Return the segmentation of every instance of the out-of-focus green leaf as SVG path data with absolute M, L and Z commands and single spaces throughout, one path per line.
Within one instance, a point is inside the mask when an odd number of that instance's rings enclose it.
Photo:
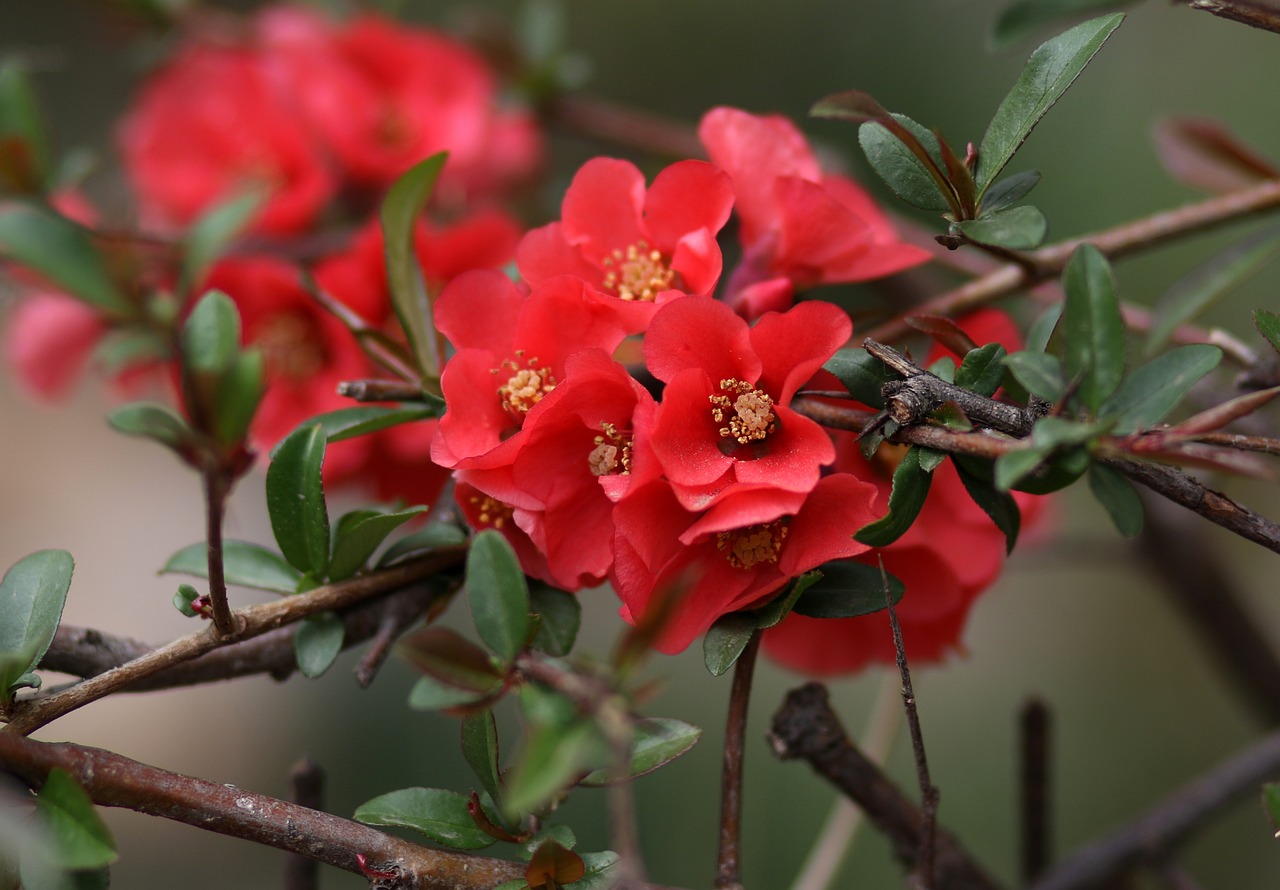
M 421 370 L 429 377 L 438 377 L 443 356 L 435 356 L 435 333 L 432 322 L 431 310 L 414 248 L 414 228 L 433 191 L 448 154 L 441 151 L 410 168 L 389 189 L 381 205 L 380 216 L 384 239 L 388 283 L 394 309 Z
M 409 556 L 436 550 L 455 548 L 465 545 L 467 540 L 465 533 L 455 525 L 444 522 L 433 522 L 423 528 L 396 541 L 378 559 L 378 567 L 384 567 Z
M 1280 837 L 1280 783 L 1265 783 L 1262 789 L 1263 804 L 1275 832 L 1275 837 Z
M 0 255 L 36 270 L 70 295 L 105 311 L 124 317 L 134 314 L 128 299 L 112 281 L 102 257 L 83 228 L 62 216 L 37 206 L 15 202 L 0 208 Z
M 403 827 L 418 831 L 434 842 L 453 849 L 469 850 L 483 848 L 493 843 L 495 839 L 479 828 L 471 817 L 468 810 L 469 798 L 456 792 L 440 789 L 416 787 L 402 789 L 381 795 L 361 805 L 354 814 L 354 820 L 369 825 Z
M 505 661 L 511 661 L 525 645 L 529 631 L 530 600 L 527 583 L 511 545 L 496 530 L 485 530 L 474 537 L 468 554 L 466 585 L 476 628 L 482 640 Z
M 874 409 L 883 409 L 884 403 L 881 390 L 885 383 L 902 378 L 862 348 L 840 349 L 822 367 L 838 378 L 854 399 Z
M 36 813 L 44 828 L 53 852 L 53 864 L 61 868 L 77 870 L 98 868 L 115 861 L 118 857 L 113 837 L 97 812 L 89 796 L 70 774 L 62 768 L 55 767 L 48 775 L 36 799 Z
M 757 624 L 754 616 L 741 612 L 732 612 L 718 618 L 704 635 L 703 642 L 704 662 L 709 672 L 714 676 L 722 676 L 736 662 L 757 630 Z
M 1144 519 L 1144 510 L 1142 502 L 1132 484 L 1128 479 L 1106 466 L 1095 463 L 1090 466 L 1088 475 L 1090 488 L 1096 498 L 1107 510 L 1118 530 L 1125 538 L 1132 538 L 1141 532 Z
M 1274 349 L 1280 352 L 1280 314 L 1262 309 L 1256 309 L 1253 314 L 1254 326 L 1258 331 L 1271 345 Z
M 961 365 L 956 371 L 955 384 L 983 396 L 990 397 L 999 389 L 1004 378 L 1006 350 L 999 343 L 992 343 L 972 350 L 966 354 Z
M 957 222 L 953 227 L 973 242 L 1016 250 L 1031 250 L 1041 246 L 1047 234 L 1048 223 L 1044 215 L 1038 208 L 1028 205 L 1024 205 L 984 213 L 982 218 Z
M 533 611 L 539 615 L 541 620 L 533 643 L 534 647 L 552 656 L 561 657 L 569 654 L 574 644 L 581 622 L 581 605 L 577 597 L 570 593 L 544 584 L 535 584 L 530 591 L 530 600 Z
M 1161 355 L 1130 373 L 1110 397 L 1098 408 L 1099 419 L 1114 419 L 1116 434 L 1123 435 L 1147 428 L 1161 421 L 1199 380 L 1215 368 L 1221 360 L 1222 352 L 1218 347 L 1202 344 L 1182 346 Z
M 186 293 L 200 283 L 208 269 L 231 243 L 248 225 L 264 203 L 267 196 L 260 191 L 235 196 L 212 206 L 196 220 L 186 234 L 182 269 L 181 292 Z
M 464 758 L 480 781 L 482 787 L 493 801 L 500 801 L 502 797 L 499 762 L 499 743 L 495 718 L 490 709 L 466 716 L 462 721 L 461 732 L 461 745 Z
M 412 407 L 368 405 L 359 405 L 317 415 L 308 419 L 305 425 L 320 424 L 329 444 L 368 434 L 405 423 L 439 416 L 435 407 Z M 272 454 L 279 448 L 278 443 Z
M 1061 363 L 1056 356 L 1040 352 L 1023 351 L 1005 356 L 1004 363 L 1017 382 L 1032 394 L 1051 403 L 1056 403 L 1065 395 L 1066 386 Z
M 24 66 L 14 60 L 0 65 L 0 184 L 6 184 L 15 191 L 29 193 L 46 191 L 51 167 L 50 151 L 45 127 L 41 119 L 39 106 Z
M 798 614 L 816 618 L 844 618 L 872 614 L 900 601 L 905 589 L 903 583 L 890 573 L 882 574 L 878 566 L 846 561 L 834 561 L 822 565 L 823 577 L 807 589 L 797 600 L 792 610 Z
M 484 695 L 496 692 L 503 682 L 503 674 L 493 665 L 487 652 L 448 627 L 428 626 L 405 638 L 398 648 L 400 652 L 411 664 L 443 683 L 457 688 Z
M 318 424 L 294 430 L 278 448 L 267 472 L 266 483 L 267 506 L 274 535 L 282 553 L 292 566 L 317 579 L 324 578 L 329 559 L 330 530 L 321 475 L 326 443 L 324 432 Z
M 10 690 L 22 676 L 35 668 L 49 647 L 61 619 L 74 568 L 74 561 L 70 553 L 62 550 L 42 550 L 24 557 L 11 567 L 0 582 L 0 698 L 7 698 Z
M 1006 8 L 996 21 L 989 39 L 990 46 L 997 50 L 1010 48 L 1032 34 L 1042 26 L 1062 18 L 1102 9 L 1114 9 L 1133 4 L 1134 0 L 1019 0 Z
M 1062 324 L 1066 342 L 1064 361 L 1067 378 L 1079 381 L 1078 394 L 1085 406 L 1095 412 L 1120 383 L 1125 365 L 1125 330 L 1110 268 L 1104 256 L 1091 243 L 1078 247 L 1068 262 L 1062 280 L 1066 295 Z
M 294 638 L 295 659 L 299 669 L 304 676 L 314 679 L 326 672 L 341 651 L 345 635 L 345 628 L 340 618 L 330 610 L 305 617 L 300 624 Z
M 370 516 L 362 511 L 352 522 L 344 522 L 340 520 L 334 532 L 334 546 L 328 572 L 331 581 L 338 581 L 349 577 L 364 566 L 366 562 L 386 537 L 406 522 L 427 512 L 428 507 L 416 507 L 393 513 L 374 513 Z
M 973 501 L 989 516 L 1000 531 L 1006 536 L 1006 553 L 1012 553 L 1020 531 L 1021 515 L 1017 502 L 1011 495 L 996 488 L 992 476 L 993 469 L 989 465 L 979 470 L 978 461 L 956 459 L 955 465 L 963 485 Z
M 182 328 L 182 344 L 184 364 L 192 373 L 218 375 L 227 370 L 235 360 L 240 348 L 240 317 L 234 302 L 226 294 L 212 289 L 201 297 L 189 315 Z
M 533 730 L 506 776 L 506 794 L 501 804 L 506 818 L 514 819 L 523 814 L 538 811 L 550 803 L 582 775 L 590 772 L 607 762 L 608 747 L 595 722 L 584 717 L 566 726 L 548 724 Z
M 444 683 L 429 675 L 419 677 L 410 691 L 408 702 L 410 708 L 423 711 L 447 710 L 455 708 L 477 705 L 490 697 L 492 693 L 465 689 Z
M 932 479 L 931 473 L 922 468 L 920 449 L 912 446 L 894 471 L 887 515 L 859 529 L 854 535 L 855 540 L 873 547 L 883 547 L 898 539 L 914 522 L 926 499 Z
M 1020 76 L 995 113 L 979 146 L 976 179 L 980 196 L 1000 173 L 1042 117 L 1064 93 L 1124 18 L 1123 14 L 1113 14 L 1088 21 L 1076 26 L 1043 44 L 1032 54 Z
M 695 745 L 703 732 L 700 728 L 676 719 L 666 718 L 645 718 L 637 721 L 634 727 L 626 773 L 621 778 L 608 768 L 594 771 L 579 783 L 588 786 L 601 786 L 647 774 L 683 755 Z
M 257 544 L 235 540 L 223 540 L 224 576 L 228 584 L 288 594 L 296 592 L 302 574 L 278 554 Z M 181 573 L 203 578 L 208 578 L 207 545 L 203 542 L 197 542 L 175 553 L 165 564 L 160 573 Z
M 1028 331 L 1025 347 L 1025 351 L 1035 353 L 1044 353 L 1063 314 L 1063 303 L 1059 302 L 1051 305 L 1035 319 Z
M 1190 320 L 1215 303 L 1273 259 L 1280 250 L 1280 227 L 1273 226 L 1230 246 L 1181 278 L 1161 296 L 1153 312 L 1154 320 L 1143 348 L 1148 357 L 1155 355 L 1165 344 L 1178 326 Z
M 983 215 L 993 214 L 1015 205 L 1030 193 L 1042 178 L 1038 171 L 1028 170 L 999 179 L 988 188 L 982 202 Z
M 195 435 L 185 420 L 170 408 L 161 404 L 147 403 L 130 403 L 115 409 L 108 415 L 108 423 L 114 429 L 127 435 L 148 438 L 171 449 L 183 457 L 195 443 Z
M 220 377 L 213 393 L 213 432 L 218 441 L 225 445 L 241 442 L 246 436 L 265 389 L 265 358 L 258 348 L 251 348 L 238 353 Z

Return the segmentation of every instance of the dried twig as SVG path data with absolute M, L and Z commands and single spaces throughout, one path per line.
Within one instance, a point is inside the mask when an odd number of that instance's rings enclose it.
M 1269 3 L 1252 0 L 1190 0 L 1189 6 L 1193 9 L 1200 10 L 1225 19 L 1274 33 L 1280 33 L 1280 9 Z

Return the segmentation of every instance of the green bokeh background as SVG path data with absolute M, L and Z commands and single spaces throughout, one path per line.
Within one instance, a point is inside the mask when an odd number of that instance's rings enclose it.
M 1025 544 L 975 612 L 962 655 L 944 667 L 917 670 L 916 686 L 934 781 L 942 790 L 941 818 L 996 876 L 1013 886 L 1017 859 L 1015 728 L 1020 703 L 1036 695 L 1052 707 L 1055 846 L 1063 853 L 1119 824 L 1265 731 L 1162 596 L 1150 573 L 1084 491 L 1057 497 L 1051 532 Z M 570 44 L 593 62 L 592 93 L 692 123 L 716 103 L 788 115 L 859 171 L 853 127 L 803 119 L 808 106 L 826 93 L 856 87 L 942 132 L 955 144 L 978 140 L 1035 41 L 999 56 L 985 51 L 986 35 L 1003 3 L 960 0 L 889 2 L 727 0 L 565 1 Z M 1151 147 L 1151 125 L 1167 114 L 1216 116 L 1262 150 L 1280 156 L 1274 85 L 1280 81 L 1280 38 L 1165 2 L 1134 5 L 1128 20 L 1020 152 L 1010 170 L 1039 169 L 1045 176 L 1033 199 L 1049 218 L 1051 240 L 1077 235 L 1197 198 L 1160 170 Z M 393 663 L 368 693 L 355 689 L 349 653 L 321 680 L 263 681 L 107 701 L 45 729 L 39 736 L 101 745 L 161 766 L 284 796 L 289 765 L 306 752 L 330 773 L 328 808 L 343 815 L 374 795 L 408 785 L 467 787 L 454 721 L 405 709 L 410 671 Z M 6 379 L 0 386 L 0 498 L 0 560 L 5 566 L 38 547 L 68 547 L 80 561 L 66 620 L 161 641 L 189 629 L 168 605 L 172 581 L 150 577 L 171 551 L 201 536 L 197 483 L 157 448 L 111 436 L 101 423 L 106 400 L 90 391 L 59 411 L 32 408 Z M 0 23 L 0 47 L 25 52 L 42 71 L 38 84 L 61 144 L 96 146 L 109 160 L 111 127 L 128 97 L 141 61 L 125 30 L 95 2 L 6 3 Z M 708 676 L 697 652 L 653 661 L 649 672 L 667 682 L 649 712 L 698 722 L 707 732 L 691 755 L 638 783 L 643 846 L 653 880 L 686 887 L 708 887 L 713 871 L 720 735 L 729 682 Z M 762 740 L 769 715 L 799 678 L 764 664 L 754 693 L 747 762 L 745 882 L 753 890 L 787 888 L 833 798 L 803 765 L 776 762 Z M 114 871 L 116 887 L 279 887 L 281 854 L 135 814 L 111 813 L 123 854 Z M 1249 799 L 1196 838 L 1182 861 L 1206 890 L 1280 887 L 1280 851 L 1256 799 Z M 1196 533 L 1223 554 L 1265 633 L 1280 642 L 1274 559 L 1205 523 Z M 1248 225 L 1123 262 L 1117 274 L 1125 298 L 1145 303 Z M 882 840 L 865 830 L 836 887 L 900 887 L 901 877 Z M 1252 307 L 1276 308 L 1277 272 L 1270 268 L 1222 302 L 1207 319 L 1247 338 Z M 880 671 L 835 684 L 834 702 L 855 734 L 886 681 Z M 602 794 L 577 794 L 563 812 L 587 850 L 607 846 Z M 230 519 L 234 536 L 269 540 L 259 476 L 238 490 Z M 583 594 L 589 622 L 583 648 L 602 651 L 620 632 L 610 595 Z M 598 147 L 577 138 L 560 138 L 552 182 L 560 184 Z M 1271 515 L 1280 513 L 1275 488 L 1229 481 L 1227 490 Z M 462 6 L 408 0 L 406 18 L 455 22 Z M 124 190 L 109 172 L 93 181 L 99 201 L 120 201 Z M 888 767 L 909 788 L 915 780 L 901 739 Z M 358 878 L 327 869 L 323 887 L 357 887 Z M 515 3 L 484 6 L 509 13 Z

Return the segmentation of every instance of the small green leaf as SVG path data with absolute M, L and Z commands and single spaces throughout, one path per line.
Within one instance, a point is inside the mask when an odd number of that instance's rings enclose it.
M 324 433 L 318 424 L 294 430 L 278 448 L 267 472 L 266 483 L 267 507 L 276 541 L 286 559 L 299 570 L 317 579 L 324 577 L 328 563 L 330 531 L 321 474 L 326 445 Z
M 182 327 L 182 345 L 184 366 L 195 374 L 219 375 L 231 367 L 240 350 L 240 317 L 234 301 L 224 293 L 214 290 L 206 293 L 196 304 Z
M 461 745 L 464 758 L 479 779 L 482 787 L 494 802 L 502 800 L 499 760 L 499 744 L 495 719 L 492 711 L 487 709 L 467 716 L 462 720 L 461 733 Z
M 192 604 L 200 595 L 198 591 L 190 585 L 185 583 L 180 585 L 172 598 L 173 606 L 186 617 L 193 618 L 198 614 Z
M 333 553 L 328 572 L 331 581 L 343 580 L 362 568 L 385 538 L 406 522 L 427 512 L 428 507 L 415 507 L 401 512 L 383 513 L 361 511 L 355 515 L 354 521 L 347 522 L 340 520 L 335 529 Z
M 493 843 L 495 839 L 478 827 L 470 816 L 468 808 L 469 798 L 461 794 L 441 789 L 416 787 L 402 789 L 381 795 L 361 805 L 354 813 L 354 820 L 369 825 L 403 827 L 418 831 L 434 842 L 453 849 L 469 850 L 483 848 Z
M 585 876 L 572 885 L 572 890 L 608 890 L 615 885 L 615 877 L 612 871 L 621 858 L 611 850 L 597 853 L 585 853 L 581 854 L 586 870 Z
M 1115 419 L 1115 434 L 1123 435 L 1147 428 L 1159 422 L 1174 409 L 1192 387 L 1219 364 L 1223 354 L 1218 347 L 1202 344 L 1182 346 L 1162 355 L 1131 372 L 1110 397 L 1099 407 L 1099 419 Z
M 1034 321 L 1028 331 L 1025 347 L 1025 351 L 1032 353 L 1041 353 L 1045 352 L 1062 316 L 1063 310 L 1063 302 L 1056 302 L 1045 309 Z
M 386 267 L 393 306 L 421 371 L 431 377 L 438 377 L 444 357 L 435 355 L 435 333 L 431 319 L 431 309 L 414 248 L 414 228 L 433 191 L 448 154 L 441 151 L 409 169 L 390 187 L 381 205 L 380 216 L 384 238 Z
M 1001 491 L 994 486 L 992 475 L 993 467 L 989 464 L 972 459 L 958 459 L 954 462 L 960 479 L 970 497 L 992 520 L 997 527 L 1006 536 L 1006 553 L 1012 553 L 1020 531 L 1021 515 L 1020 509 L 1015 499 L 1005 491 Z
M 879 122 L 869 121 L 860 125 L 858 133 L 859 142 L 872 168 L 897 196 L 912 206 L 928 211 L 943 212 L 951 208 L 947 195 L 934 173 L 902 139 Z M 937 138 L 924 127 L 904 116 L 893 115 L 900 125 L 912 132 L 929 154 L 936 157 L 939 153 Z M 935 160 L 934 170 L 940 170 L 940 161 Z
M 425 675 L 417 679 L 409 694 L 408 705 L 412 709 L 424 711 L 435 711 L 477 705 L 490 697 L 492 692 L 480 692 L 446 684 L 429 675 Z
M 1037 470 L 1046 459 L 1051 449 L 1039 448 L 1027 448 L 1008 452 L 1002 455 L 996 460 L 994 470 L 994 481 L 997 489 L 1006 492 L 1015 487 Z
M 127 435 L 148 438 L 169 448 L 181 456 L 188 454 L 195 443 L 195 434 L 184 419 L 167 406 L 151 403 L 130 403 L 115 409 L 108 415 L 108 423 L 114 429 Z
M 468 554 L 466 584 L 474 622 L 481 639 L 505 661 L 510 662 L 525 645 L 529 631 L 530 600 L 527 583 L 512 546 L 496 530 L 485 530 L 474 537 Z
M 52 641 L 62 615 L 74 568 L 74 561 L 70 553 L 62 550 L 42 550 L 24 557 L 11 567 L 0 582 L 0 658 L 0 698 L 7 698 L 9 689 L 25 674 L 37 667 Z
M 341 651 L 345 636 L 345 628 L 341 619 L 331 610 L 304 617 L 294 637 L 295 658 L 299 669 L 304 676 L 314 679 L 326 672 Z
M 1144 518 L 1144 510 L 1142 502 L 1132 483 L 1128 479 L 1106 466 L 1094 462 L 1090 467 L 1088 475 L 1090 488 L 1097 500 L 1105 507 L 1120 533 L 1127 538 L 1135 537 L 1142 529 Z
M 1015 205 L 1030 193 L 1042 178 L 1038 171 L 1028 170 L 999 179 L 988 188 L 981 205 L 984 216 L 998 212 Z
M 532 646 L 552 656 L 559 657 L 567 655 L 572 650 L 581 622 L 581 605 L 577 597 L 570 593 L 544 584 L 535 584 L 530 591 L 531 607 L 542 618 Z
M 823 578 L 811 586 L 797 601 L 793 609 L 797 614 L 815 618 L 846 618 L 870 614 L 886 608 L 885 576 L 888 580 L 888 600 L 894 604 L 900 601 L 905 589 L 903 583 L 891 574 L 882 575 L 879 567 L 861 563 L 845 561 L 835 561 L 823 565 Z
M 709 672 L 714 676 L 720 676 L 727 672 L 738 659 L 757 630 L 756 620 L 752 615 L 742 612 L 732 612 L 718 618 L 704 635 L 703 642 L 704 662 Z
M 0 209 L 0 255 L 38 271 L 70 295 L 98 308 L 123 317 L 130 317 L 134 312 L 129 300 L 116 286 L 109 275 L 106 264 L 84 229 L 64 217 L 35 205 L 15 202 Z
M 755 625 L 760 631 L 777 625 L 790 613 L 796 601 L 806 590 L 823 577 L 823 571 L 813 570 L 805 573 L 791 581 L 783 595 L 775 597 L 764 605 L 750 611 L 755 621 Z
M 430 626 L 418 631 L 405 639 L 399 647 L 401 654 L 413 665 L 442 683 L 474 693 L 485 695 L 495 692 L 503 683 L 503 674 L 495 668 L 487 652 L 449 628 Z
M 278 554 L 257 544 L 235 540 L 223 540 L 224 576 L 228 584 L 288 594 L 296 592 L 302 575 Z M 198 542 L 174 553 L 159 573 L 181 573 L 203 578 L 208 578 L 207 545 L 203 542 Z
M 36 812 L 45 829 L 53 850 L 53 861 L 58 867 L 75 870 L 99 868 L 118 859 L 114 838 L 98 814 L 90 797 L 67 771 L 55 767 L 49 773 L 36 799 Z
M 887 515 L 859 529 L 854 535 L 855 540 L 873 547 L 883 547 L 898 539 L 913 523 L 926 499 L 932 479 L 931 473 L 922 468 L 920 449 L 912 446 L 894 471 Z
M 1253 320 L 1255 328 L 1271 345 L 1276 351 L 1280 353 L 1280 317 L 1277 313 L 1261 309 L 1256 309 L 1253 314 Z
M 170 358 L 170 348 L 158 331 L 147 329 L 121 328 L 107 332 L 93 349 L 91 361 L 92 367 L 104 376 L 113 377 L 130 368 L 146 365 L 160 365 Z
M 15 191 L 33 193 L 46 191 L 51 167 L 49 146 L 45 127 L 42 121 L 37 100 L 24 66 L 16 61 L 9 61 L 0 66 L 0 184 L 7 183 Z
M 981 218 L 957 222 L 953 227 L 973 242 L 1016 250 L 1031 250 L 1041 246 L 1047 234 L 1048 222 L 1044 215 L 1038 208 L 1028 205 L 985 212 Z
M 608 747 L 593 720 L 581 718 L 566 726 L 550 723 L 540 727 L 531 733 L 512 767 L 506 775 L 506 794 L 502 802 L 503 815 L 511 819 L 542 809 L 582 775 L 590 772 L 607 762 Z
M 1004 363 L 1016 381 L 1032 394 L 1051 403 L 1056 403 L 1065 395 L 1066 385 L 1060 360 L 1056 356 L 1040 352 L 1023 351 L 1005 356 Z
M 208 269 L 239 234 L 247 227 L 264 203 L 267 196 L 264 192 L 251 192 L 236 196 L 213 205 L 196 220 L 186 234 L 180 291 L 185 294 L 201 282 Z
M 883 409 L 882 387 L 885 383 L 902 379 L 882 362 L 861 348 L 840 349 L 822 367 L 838 378 L 854 399 L 874 409 Z
M 1125 330 L 1109 264 L 1098 249 L 1089 243 L 1078 247 L 1068 262 L 1062 278 L 1066 296 L 1062 322 L 1066 341 L 1064 361 L 1067 378 L 1079 381 L 1079 395 L 1084 405 L 1092 411 L 1097 411 L 1102 402 L 1115 391 L 1122 377 L 1125 363 Z
M 320 414 L 308 419 L 304 425 L 320 424 L 329 444 L 372 433 L 404 423 L 436 417 L 440 412 L 433 406 L 398 407 L 371 405 L 361 405 Z M 278 443 L 271 455 L 280 447 Z
M 1042 44 L 1031 56 L 1017 81 L 1000 105 L 990 123 L 979 147 L 976 179 L 980 196 L 1000 173 L 1042 117 L 1064 93 L 1125 17 L 1120 13 L 1087 21 Z
M 578 783 L 587 786 L 600 786 L 637 777 L 652 772 L 684 754 L 696 744 L 703 732 L 700 728 L 676 719 L 666 718 L 642 718 L 634 724 L 625 776 L 620 777 L 608 768 L 598 770 L 590 774 Z
M 1132 4 L 1135 0 L 1019 0 L 1005 9 L 994 26 L 989 43 L 994 50 L 1006 49 L 1019 42 L 1047 23 L 1081 13 L 1104 9 L 1113 9 Z
M 1007 352 L 999 343 L 992 343 L 972 350 L 966 354 L 961 365 L 956 371 L 955 384 L 983 396 L 990 397 L 1000 388 L 1005 374 L 1004 360 Z
M 466 535 L 458 526 L 445 522 L 433 522 L 423 528 L 396 541 L 382 554 L 377 564 L 380 569 L 410 556 L 438 550 L 463 547 L 467 541 Z
M 265 357 L 258 348 L 250 348 L 237 354 L 226 371 L 222 373 L 214 390 L 212 402 L 213 416 L 212 421 L 214 437 L 221 443 L 229 445 L 241 442 L 245 437 L 265 390 Z

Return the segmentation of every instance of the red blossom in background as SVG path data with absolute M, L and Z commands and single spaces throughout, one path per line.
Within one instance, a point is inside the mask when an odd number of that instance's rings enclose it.
M 722 106 L 704 115 L 698 133 L 713 162 L 729 173 L 733 180 L 744 258 L 730 279 L 726 300 L 748 319 L 790 306 L 795 292 L 819 284 L 863 281 L 896 273 L 928 260 L 928 252 L 900 241 L 884 214 L 858 185 L 844 177 L 823 174 L 805 136 L 781 116 L 759 116 Z
M 66 397 L 85 369 L 96 346 L 106 332 L 107 326 L 101 313 L 83 302 L 60 293 L 40 291 L 26 294 L 8 316 L 3 347 L 5 358 L 16 374 L 17 378 L 32 397 L 46 401 L 54 401 Z

